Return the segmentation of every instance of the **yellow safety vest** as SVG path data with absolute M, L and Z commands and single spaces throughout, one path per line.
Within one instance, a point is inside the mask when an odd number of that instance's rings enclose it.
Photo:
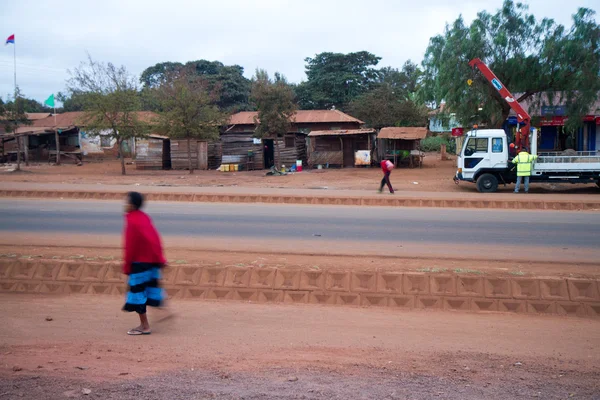
M 537 157 L 529 154 L 524 151 L 517 155 L 513 160 L 513 164 L 517 164 L 517 176 L 531 176 L 532 170 L 532 165 Z

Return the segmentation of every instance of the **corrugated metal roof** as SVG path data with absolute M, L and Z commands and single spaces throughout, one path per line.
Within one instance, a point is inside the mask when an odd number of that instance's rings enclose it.
M 413 140 L 419 140 L 425 138 L 427 133 L 427 128 L 423 127 L 387 127 L 381 129 L 378 135 L 378 139 L 390 139 Z
M 363 124 L 364 122 L 338 110 L 298 110 L 293 118 L 293 122 L 298 123 L 328 123 L 351 122 Z M 237 113 L 231 116 L 229 123 L 231 125 L 254 125 L 254 118 L 259 114 L 256 112 L 246 111 Z
M 43 128 L 33 128 L 29 126 L 27 126 L 23 127 L 17 128 L 16 133 L 18 135 L 27 135 L 25 136 L 32 135 L 37 135 L 50 132 L 47 129 Z M 11 133 L 6 136 L 14 135 Z
M 375 133 L 375 129 L 357 129 L 355 130 L 333 130 L 313 131 L 309 133 L 308 137 L 325 136 L 336 136 L 355 135 Z
M 63 129 L 76 126 L 86 126 L 86 112 L 64 112 L 66 113 L 57 114 L 55 120 L 55 116 L 51 116 L 33 121 L 31 127 L 53 129 L 56 127 Z M 147 122 L 151 122 L 157 118 L 157 115 L 152 112 L 140 111 L 136 113 L 138 118 L 142 121 Z
M 26 113 L 27 118 L 32 121 L 33 121 L 41 119 L 48 117 L 52 115 L 52 113 Z

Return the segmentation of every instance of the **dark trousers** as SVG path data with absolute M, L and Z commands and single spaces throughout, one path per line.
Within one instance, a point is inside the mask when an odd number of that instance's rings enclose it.
M 384 173 L 384 176 L 381 182 L 379 191 L 381 192 L 383 189 L 384 185 L 388 184 L 387 185 L 389 189 L 390 193 L 394 193 L 394 190 L 391 184 L 390 180 L 390 176 L 391 172 L 390 173 L 389 171 Z

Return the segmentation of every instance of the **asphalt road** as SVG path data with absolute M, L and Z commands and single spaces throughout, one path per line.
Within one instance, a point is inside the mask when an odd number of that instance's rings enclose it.
M 495 249 L 535 249 L 551 259 L 567 250 L 572 254 L 587 254 L 588 262 L 600 254 L 598 243 L 600 236 L 600 213 L 566 212 L 534 212 L 499 210 L 480 210 L 360 207 L 304 206 L 248 204 L 182 203 L 150 203 L 147 208 L 163 237 L 201 244 L 219 238 L 230 244 L 231 249 L 239 249 L 245 242 L 263 243 L 267 250 L 270 243 L 303 243 L 315 252 L 345 246 L 360 253 L 357 247 L 368 249 L 381 248 L 384 256 L 391 245 L 404 244 L 404 248 L 414 245 L 425 255 L 442 247 L 482 258 Z M 120 235 L 123 227 L 122 204 L 118 202 L 57 200 L 0 200 L 0 236 L 4 237 L 4 243 L 17 233 L 56 238 L 62 235 L 85 235 L 92 238 L 96 235 Z

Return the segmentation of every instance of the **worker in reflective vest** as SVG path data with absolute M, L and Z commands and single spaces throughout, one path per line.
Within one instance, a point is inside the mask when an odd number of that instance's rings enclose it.
M 528 193 L 529 189 L 530 178 L 532 171 L 533 162 L 537 159 L 537 155 L 531 155 L 528 153 L 526 147 L 513 159 L 513 163 L 517 165 L 517 179 L 514 193 L 518 193 L 522 180 L 524 180 L 525 189 L 525 193 Z

